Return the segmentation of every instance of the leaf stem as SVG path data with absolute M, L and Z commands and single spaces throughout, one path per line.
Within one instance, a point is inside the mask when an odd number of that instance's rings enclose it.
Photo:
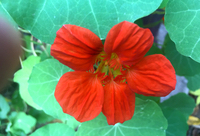
M 156 11 L 151 14 L 155 14 L 164 15 L 165 13 L 165 11 Z
M 32 51 L 33 55 L 36 56 L 37 56 L 37 55 L 34 49 L 34 45 L 32 41 L 30 44 Z M 33 36 L 31 36 L 31 40 L 33 40 Z
M 18 26 L 18 30 L 24 33 L 30 34 L 30 32 L 19 27 Z
M 30 50 L 22 46 L 21 47 L 22 49 L 27 52 L 32 53 L 32 50 Z M 41 55 L 42 51 L 38 50 L 35 50 L 36 53 L 40 53 Z

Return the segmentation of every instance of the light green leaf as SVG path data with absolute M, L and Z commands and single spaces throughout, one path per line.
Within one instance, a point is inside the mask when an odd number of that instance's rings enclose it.
M 56 0 L 58 1 L 50 0 L 33 0 L 35 1 L 19 0 L 12 1 L 6 0 L 1 0 L 3 7 L 7 10 L 17 23 L 17 24 L 31 32 L 34 36 L 44 42 L 52 44 L 54 40 L 56 35 L 56 31 L 64 24 L 73 24 L 84 27 L 89 29 L 98 35 L 101 39 L 105 39 L 107 34 L 111 27 L 120 22 L 126 20 L 132 22 L 140 18 L 148 15 L 154 11 L 158 8 L 162 1 L 163 0 L 139 0 L 135 1 L 131 0 L 74 0 Z
M 10 129 L 9 131 L 13 133 L 15 133 L 15 131 L 20 130 L 22 130 L 27 134 L 31 132 L 36 123 L 36 119 L 29 115 L 27 115 L 23 112 L 20 112 L 15 115 L 17 116 L 12 117 L 12 126 L 8 129 Z
M 23 100 L 28 104 L 33 107 L 37 109 L 41 109 L 38 105 L 34 103 L 32 98 L 28 91 L 28 80 L 30 75 L 32 71 L 33 66 L 38 63 L 40 62 L 40 57 L 32 56 L 31 56 L 26 59 L 26 60 L 22 62 L 22 69 L 19 70 L 15 73 L 14 78 L 14 82 L 20 83 L 19 84 L 19 88 L 20 94 Z
M 162 103 L 160 104 L 162 108 L 163 110 L 163 108 L 167 108 L 169 107 L 173 109 L 175 109 L 183 113 L 186 119 L 187 119 L 190 114 L 192 113 L 195 106 L 195 104 L 194 99 L 184 93 L 178 93 L 178 94 L 173 96 L 166 100 Z
M 191 94 L 198 96 L 200 96 L 200 89 L 194 91 L 190 91 Z
M 198 96 L 196 100 L 196 105 L 199 105 L 200 103 L 200 96 Z
M 190 90 L 194 91 L 198 89 L 200 89 L 200 74 L 197 74 L 193 76 L 187 76 L 186 78 L 188 81 L 187 86 Z
M 63 120 L 67 120 L 73 118 L 73 117 L 64 113 L 63 112 L 60 106 L 56 100 L 54 96 L 54 94 L 55 88 L 60 78 L 63 74 L 72 70 L 66 66 L 62 64 L 58 61 L 54 59 L 48 59 L 44 61 L 35 65 L 32 71 L 29 81 L 29 85 L 28 89 L 30 94 L 32 97 L 34 102 L 40 106 L 45 112 L 46 113 L 56 118 Z
M 0 119 L 6 119 L 7 117 L 7 115 L 10 110 L 10 108 L 4 97 L 1 95 L 0 96 Z
M 184 56 L 179 53 L 176 49 L 174 42 L 169 38 L 169 35 L 167 35 L 165 39 L 168 42 L 165 42 L 166 47 L 165 50 L 165 54 L 168 59 L 169 59 L 173 66 L 176 72 L 176 74 L 180 75 L 181 76 L 192 76 L 196 74 L 200 73 L 200 63 L 197 62 L 193 60 L 189 57 Z
M 167 121 L 162 113 L 161 109 L 159 107 L 154 101 L 148 100 L 145 101 L 138 98 L 136 98 L 136 104 L 135 111 L 134 115 L 132 119 L 128 121 L 126 121 L 122 124 L 118 123 L 113 126 L 114 125 L 108 125 L 106 119 L 106 117 L 101 113 L 99 116 L 92 120 L 87 122 L 82 123 L 77 132 L 77 136 L 105 136 L 150 136 L 148 135 L 155 136 L 165 136 L 165 131 L 167 128 Z
M 166 136 L 182 136 L 186 135 L 188 128 L 187 121 L 185 117 L 182 112 L 181 112 L 177 110 L 171 109 L 170 107 L 168 108 L 164 108 L 162 109 L 165 116 L 168 121 L 168 127 L 166 132 Z
M 200 29 L 199 25 L 200 19 L 200 4 L 199 0 L 193 0 L 191 3 L 191 0 L 169 0 L 169 1 L 166 7 L 165 21 L 165 25 L 167 30 L 169 33 L 171 39 L 175 42 L 177 50 L 183 55 L 186 56 L 190 57 L 195 60 L 195 61 L 200 62 Z
M 55 123 L 46 125 L 45 126 L 38 129 L 33 133 L 29 136 L 73 136 L 75 135 L 75 131 L 71 128 L 64 124 L 58 123 Z

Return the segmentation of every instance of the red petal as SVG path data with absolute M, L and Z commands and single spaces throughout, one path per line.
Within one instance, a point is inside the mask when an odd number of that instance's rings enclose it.
M 141 28 L 135 24 L 130 22 L 124 21 L 112 27 L 107 36 L 105 41 L 104 48 L 105 52 L 110 55 L 115 52 L 118 56 L 121 62 L 121 64 L 128 65 L 132 65 L 138 62 L 148 51 L 151 47 L 152 46 L 154 37 L 153 36 L 149 29 L 145 29 Z
M 113 81 L 109 82 L 111 83 L 105 85 L 104 88 L 104 102 L 102 111 L 105 116 L 106 116 L 108 124 L 110 125 L 114 125 L 116 123 L 122 123 L 127 120 L 130 120 L 132 117 L 134 113 L 135 105 L 135 93 L 130 90 L 126 83 L 120 83 Z
M 90 70 L 93 66 L 98 55 L 103 49 L 103 45 L 99 37 L 89 30 L 88 29 L 73 25 L 64 25 L 62 28 L 57 31 L 57 35 L 55 39 L 54 43 L 51 47 L 51 55 L 62 63 L 75 70 L 82 70 L 80 71 Z
M 75 71 L 77 72 L 68 72 L 61 77 L 56 87 L 55 93 L 55 97 L 58 102 L 62 108 L 64 112 L 74 117 L 79 121 L 81 122 L 91 120 L 98 116 L 102 109 L 104 94 L 103 87 L 100 81 L 97 77 L 96 75 L 90 73 L 79 71 Z
M 156 54 L 157 55 L 151 55 L 144 58 L 138 63 L 135 66 L 131 67 L 129 71 L 126 76 L 128 84 L 132 91 L 136 92 L 136 93 L 145 95 L 146 96 L 155 96 L 159 97 L 168 95 L 171 91 L 175 89 L 176 81 L 176 77 L 174 69 L 170 62 L 165 56 Z

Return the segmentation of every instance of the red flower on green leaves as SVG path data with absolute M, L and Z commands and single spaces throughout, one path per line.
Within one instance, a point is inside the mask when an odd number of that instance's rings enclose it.
M 131 119 L 134 113 L 135 105 L 135 93 L 142 94 L 146 96 L 166 96 L 175 88 L 176 80 L 174 69 L 169 61 L 162 55 L 157 54 L 144 57 L 153 44 L 153 36 L 149 29 L 145 29 L 141 28 L 135 24 L 125 21 L 114 26 L 109 32 L 103 45 L 99 37 L 89 30 L 88 29 L 73 25 L 64 25 L 57 33 L 54 43 L 51 48 L 51 55 L 62 63 L 73 69 L 75 71 L 65 73 L 60 79 L 56 87 L 55 94 L 56 99 L 62 108 L 64 112 L 71 115 L 81 122 L 87 121 L 95 118 L 102 112 L 106 116 L 108 124 L 113 125 L 116 123 L 122 123 L 127 120 Z

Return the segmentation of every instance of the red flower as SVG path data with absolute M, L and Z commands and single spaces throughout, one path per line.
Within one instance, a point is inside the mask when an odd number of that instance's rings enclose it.
M 109 125 L 113 125 L 118 122 L 122 123 L 127 120 L 131 119 L 134 113 L 135 103 L 135 93 L 142 94 L 146 96 L 166 96 L 175 88 L 176 80 L 174 69 L 169 61 L 162 55 L 152 55 L 145 57 L 144 56 L 152 46 L 153 42 L 153 36 L 149 29 L 145 29 L 141 28 L 135 24 L 125 21 L 114 26 L 109 32 L 103 45 L 100 39 L 92 32 L 88 29 L 73 25 L 65 25 L 58 31 L 54 43 L 51 48 L 51 55 L 62 63 L 76 71 L 72 72 L 67 72 L 61 77 L 56 87 L 55 93 L 55 97 L 65 113 L 72 115 L 80 122 L 87 121 L 95 118 L 101 111 L 106 117 Z

